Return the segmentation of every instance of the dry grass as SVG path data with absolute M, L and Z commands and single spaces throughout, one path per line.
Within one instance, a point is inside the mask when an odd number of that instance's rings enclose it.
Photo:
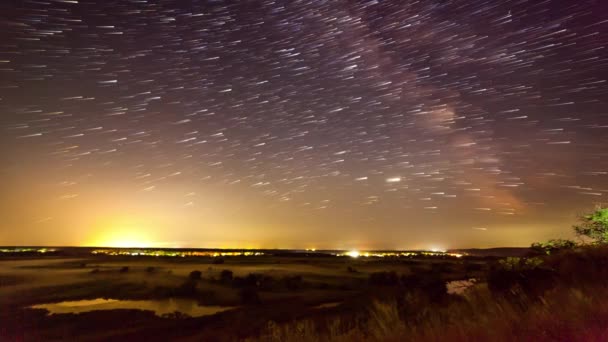
M 520 302 L 516 302 L 494 298 L 484 289 L 479 289 L 463 302 L 454 303 L 444 308 L 413 308 L 419 312 L 410 317 L 404 317 L 397 302 L 385 302 L 375 301 L 363 319 L 353 323 L 347 323 L 338 318 L 321 323 L 310 320 L 304 320 L 284 325 L 270 324 L 261 336 L 254 340 L 267 342 L 284 341 L 298 342 L 313 341 L 538 341 L 608 341 L 608 287 L 595 287 L 584 289 L 556 289 L 545 295 L 541 300 L 532 302 L 522 298 Z
M 392 300 L 375 301 L 357 316 L 348 320 L 338 317 L 322 320 L 304 320 L 282 325 L 271 323 L 256 341 L 272 342 L 277 341 L 494 341 L 608 341 L 608 277 L 595 277 L 588 272 L 603 276 L 606 271 L 601 265 L 608 259 L 608 250 L 595 248 L 546 259 L 548 265 L 567 265 L 567 274 L 558 272 L 560 279 L 557 286 L 537 298 L 529 297 L 516 287 L 506 296 L 492 295 L 484 284 L 477 285 L 460 300 L 451 300 L 448 304 L 432 305 L 421 294 L 411 293 Z M 575 272 L 573 266 L 577 260 L 581 262 Z M 589 265 L 589 256 L 595 260 Z M 573 277 L 579 281 L 572 282 Z

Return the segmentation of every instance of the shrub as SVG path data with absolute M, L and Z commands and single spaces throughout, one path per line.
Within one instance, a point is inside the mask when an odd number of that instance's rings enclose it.
M 192 279 L 188 279 L 181 285 L 176 289 L 175 290 L 175 295 L 178 296 L 191 297 L 197 295 L 198 291 L 197 290 L 197 284 L 196 280 Z
M 260 289 L 265 290 L 274 290 L 276 289 L 278 285 L 276 279 L 270 276 L 266 275 L 264 276 L 258 281 L 259 287 Z
M 391 271 L 384 271 L 380 272 L 375 272 L 369 275 L 369 284 L 377 286 L 395 286 L 399 285 L 399 278 L 396 273 L 397 272 Z
M 127 273 L 129 271 L 129 267 L 128 266 L 124 266 L 118 271 L 121 273 Z
M 427 272 L 409 276 L 402 276 L 401 281 L 402 285 L 411 292 L 415 292 L 424 295 L 424 298 L 429 300 L 431 302 L 439 302 L 444 300 L 447 296 L 447 289 L 445 281 L 441 277 L 439 273 Z
M 576 234 L 580 237 L 592 239 L 595 243 L 602 244 L 608 243 L 608 208 L 597 207 L 593 212 L 582 215 L 579 218 L 580 224 L 573 226 Z
M 300 289 L 303 287 L 303 281 L 302 276 L 298 275 L 294 275 L 296 276 L 287 276 L 283 278 L 283 282 L 284 282 L 286 287 L 288 290 L 293 291 Z
M 410 273 L 415 274 L 426 272 L 428 270 L 423 266 L 422 265 L 415 263 L 417 264 L 411 264 L 410 268 L 409 266 L 410 272 Z
M 193 270 L 195 271 L 190 272 L 189 277 L 190 280 L 198 280 L 202 279 L 202 272 L 197 270 Z
M 521 291 L 528 296 L 532 298 L 538 298 L 546 291 L 554 287 L 557 281 L 556 274 L 553 270 L 543 266 L 543 261 L 539 258 L 520 258 L 510 257 L 501 260 L 490 269 L 487 276 L 488 289 L 495 295 L 505 296 L 506 295 L 514 295 Z
M 233 286 L 238 287 L 258 287 L 260 284 L 261 280 L 263 277 L 261 274 L 251 273 L 244 277 L 233 277 L 233 281 L 232 282 Z
M 260 282 L 261 278 L 262 280 L 262 276 L 261 274 L 251 273 L 247 275 L 244 280 L 246 286 L 251 286 L 255 287 L 259 286 Z
M 233 272 L 230 270 L 224 269 L 226 270 L 222 270 L 220 274 L 220 282 L 226 284 L 228 284 L 232 282 L 233 278 Z
M 224 264 L 225 260 L 222 258 L 214 258 L 212 262 L 212 264 Z
M 169 319 L 177 319 L 175 320 L 191 318 L 191 316 L 187 314 L 183 313 L 179 311 L 176 311 L 172 313 L 166 313 L 161 315 L 161 317 Z
M 464 270 L 467 275 L 471 274 L 469 273 L 477 272 L 481 271 L 483 269 L 483 265 L 481 264 L 472 262 L 468 260 L 465 260 L 464 263 Z
M 544 254 L 549 255 L 556 252 L 563 250 L 568 250 L 572 249 L 576 247 L 576 243 L 574 241 L 562 239 L 551 239 L 546 242 L 542 243 L 534 243 L 530 246 L 534 254 Z
M 595 283 L 603 279 L 608 279 L 608 246 L 589 246 L 553 255 L 547 258 L 546 265 L 556 271 L 560 278 L 560 282 L 572 285 L 578 285 L 588 283 Z
M 259 304 L 260 300 L 258 292 L 255 288 L 251 287 L 244 287 L 239 293 L 239 295 L 243 304 L 249 304 L 247 305 L 255 304 Z
M 452 264 L 448 262 L 440 262 L 436 263 L 432 263 L 431 266 L 431 272 L 436 273 L 446 273 L 450 271 L 452 266 Z

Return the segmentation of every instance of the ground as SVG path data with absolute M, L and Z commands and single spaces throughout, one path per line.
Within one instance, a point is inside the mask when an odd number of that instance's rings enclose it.
M 445 257 L 397 258 L 393 259 L 379 258 L 272 256 L 227 257 L 222 259 L 205 257 L 189 258 L 84 255 L 12 256 L 0 259 L 0 303 L 3 308 L 1 320 L 6 323 L 1 329 L 2 337 L 22 340 L 75 339 L 103 340 L 146 336 L 150 339 L 176 338 L 193 339 L 207 338 L 230 339 L 255 336 L 271 322 L 283 322 L 355 312 L 357 307 L 366 305 L 367 299 L 375 290 L 369 283 L 370 275 L 376 272 L 391 272 L 403 276 L 439 271 L 445 281 L 471 278 L 486 266 L 483 259 L 465 260 L 461 258 Z M 150 312 L 120 310 L 91 312 L 76 314 L 49 315 L 43 310 L 27 309 L 30 305 L 71 300 L 101 298 L 128 299 L 157 299 L 177 296 L 195 299 L 202 304 L 236 307 L 234 309 L 211 316 L 194 318 L 182 317 L 160 318 Z M 224 269 L 232 272 L 232 279 L 221 280 L 221 273 Z M 201 279 L 190 279 L 190 272 L 201 271 Z

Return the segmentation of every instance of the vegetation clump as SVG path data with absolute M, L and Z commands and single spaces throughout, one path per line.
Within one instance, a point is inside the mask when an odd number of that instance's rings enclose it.
M 562 239 L 552 239 L 545 242 L 539 242 L 531 244 L 531 248 L 534 254 L 544 254 L 549 255 L 559 251 L 572 249 L 576 247 L 576 243 L 574 241 Z
M 580 223 L 574 226 L 575 233 L 580 237 L 584 239 L 586 238 L 591 239 L 592 242 L 596 244 L 608 244 L 608 207 L 603 207 L 599 206 L 593 211 L 589 213 L 581 215 L 579 218 Z
M 395 271 L 382 271 L 380 272 L 375 272 L 369 275 L 369 284 L 377 286 L 395 286 L 399 285 L 399 278 Z
M 232 282 L 233 278 L 233 272 L 230 270 L 224 269 L 226 270 L 222 270 L 220 274 L 220 282 L 224 284 L 229 284 Z
M 198 270 L 194 270 L 189 273 L 189 279 L 192 280 L 196 281 L 197 280 L 201 280 L 202 278 L 202 272 Z
M 608 251 L 608 246 L 586 246 L 561 253 L 529 258 L 506 258 L 493 264 L 483 280 L 487 285 L 474 286 L 466 296 L 453 296 L 442 302 L 433 302 L 425 291 L 401 291 L 391 297 L 371 298 L 370 303 L 353 318 L 346 315 L 332 316 L 322 319 L 304 319 L 282 324 L 270 322 L 260 335 L 251 341 L 464 341 L 605 341 L 608 334 Z M 420 289 L 428 289 L 433 273 L 427 273 L 425 282 L 414 276 L 401 277 L 397 286 L 414 286 Z M 395 277 L 389 272 L 377 272 L 370 280 L 393 284 Z

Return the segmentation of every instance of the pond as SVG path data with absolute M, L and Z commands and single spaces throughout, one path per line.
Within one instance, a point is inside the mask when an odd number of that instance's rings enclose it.
M 327 302 L 329 303 L 324 303 L 313 307 L 313 309 L 322 309 L 333 308 L 338 306 L 342 304 L 342 302 Z
M 97 298 L 98 299 L 71 301 L 67 301 L 56 303 L 41 304 L 30 306 L 30 308 L 47 310 L 51 314 L 79 313 L 100 310 L 133 309 L 153 311 L 156 315 L 161 316 L 178 312 L 193 317 L 198 317 L 211 315 L 234 308 L 235 307 L 217 306 L 200 306 L 195 300 L 171 298 L 159 300 L 124 300 Z
M 477 279 L 473 278 L 469 278 L 471 279 L 456 280 L 447 282 L 446 285 L 447 290 L 448 294 L 462 295 L 468 290 L 474 286 L 477 282 Z

